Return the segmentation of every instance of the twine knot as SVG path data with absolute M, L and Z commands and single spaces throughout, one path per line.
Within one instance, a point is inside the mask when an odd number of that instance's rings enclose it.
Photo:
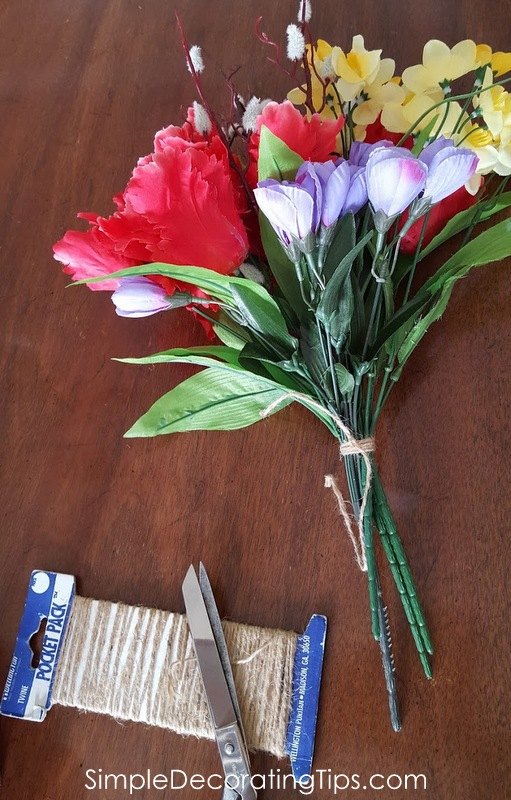
M 355 440 L 355 444 L 349 441 L 340 444 L 340 455 L 344 457 L 347 456 L 361 454 L 362 452 L 368 454 L 374 452 L 376 448 L 374 437 L 367 437 L 359 440 Z

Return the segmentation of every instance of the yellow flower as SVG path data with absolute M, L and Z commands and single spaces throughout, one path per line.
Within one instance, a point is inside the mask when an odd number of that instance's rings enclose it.
M 426 127 L 436 117 L 436 122 L 431 132 L 432 136 L 444 135 L 449 138 L 460 120 L 468 121 L 468 114 L 464 113 L 459 103 L 454 100 L 435 107 L 444 97 L 442 90 L 438 88 L 436 92 L 425 93 L 413 95 L 403 106 L 403 114 L 410 127 L 416 123 L 412 133 L 416 134 Z
M 476 44 L 471 40 L 464 40 L 455 45 L 452 49 L 439 40 L 430 40 L 423 49 L 423 64 L 412 66 L 404 70 L 402 80 L 406 88 L 419 95 L 432 91 L 476 69 L 478 65 L 476 58 Z
M 482 124 L 468 124 L 462 132 L 464 144 L 474 150 L 479 159 L 477 173 L 486 174 L 493 171 L 499 175 L 504 176 L 511 174 L 511 95 L 501 86 L 494 86 L 492 68 L 488 66 L 483 81 L 483 90 L 474 100 L 474 107 L 479 111 L 483 120 Z
M 482 114 L 485 123 L 494 139 L 501 137 L 504 129 L 509 128 L 511 131 L 511 95 L 505 90 L 503 86 L 494 86 L 492 69 L 488 68 L 485 73 L 482 90 L 481 93 L 474 98 L 474 107 L 478 109 Z
M 330 87 L 331 81 L 335 80 L 336 75 L 333 71 L 331 62 L 332 46 L 320 38 L 312 50 L 309 44 L 306 49 L 310 75 L 313 107 L 316 112 L 321 111 L 322 116 L 329 118 L 337 118 L 342 112 L 338 98 Z M 304 105 L 307 95 L 307 84 L 292 89 L 286 97 L 296 106 Z
M 363 90 L 363 101 L 356 106 L 353 112 L 353 120 L 357 126 L 366 126 L 375 122 L 378 116 L 386 106 L 401 106 L 406 96 L 406 92 L 394 78 L 395 62 L 389 58 L 381 59 L 378 70 L 372 82 L 366 84 Z
M 507 52 L 500 52 L 493 53 L 492 48 L 486 44 L 477 45 L 476 54 L 476 59 L 479 66 L 490 66 L 495 76 L 499 77 L 511 71 L 511 53 Z
M 501 136 L 494 138 L 488 130 L 476 125 L 470 124 L 454 137 L 456 143 L 462 142 L 464 147 L 468 147 L 474 151 L 478 157 L 477 175 L 485 175 L 492 172 L 502 176 L 511 175 L 511 127 L 504 128 Z
M 376 78 L 380 65 L 381 50 L 375 50 L 369 51 L 365 48 L 364 39 L 361 35 L 353 36 L 352 49 L 346 55 L 340 47 L 334 47 L 331 56 L 332 68 L 337 76 L 336 87 L 344 101 L 353 101 L 365 87 L 371 85 Z
M 499 161 L 498 149 L 494 146 L 493 138 L 488 131 L 476 125 L 469 124 L 461 132 L 454 137 L 455 143 L 462 142 L 464 147 L 468 147 L 474 151 L 478 157 L 477 174 L 484 175 L 494 171 Z

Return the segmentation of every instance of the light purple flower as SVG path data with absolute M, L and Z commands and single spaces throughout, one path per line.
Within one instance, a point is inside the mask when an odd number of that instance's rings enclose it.
M 367 163 L 365 176 L 367 185 L 368 198 L 375 216 L 375 223 L 381 233 L 388 229 L 390 222 L 407 209 L 424 188 L 428 171 L 428 167 L 412 155 L 408 149 L 396 147 L 382 147 L 374 150 L 369 156 Z
M 453 141 L 444 137 L 439 137 L 422 151 L 419 157 L 421 162 L 428 166 L 428 175 L 426 181 L 421 205 L 434 205 L 452 194 L 468 182 L 477 168 L 478 158 L 471 150 L 454 146 Z
M 257 203 L 275 230 L 286 250 L 294 259 L 298 251 L 311 252 L 316 244 L 324 246 L 328 243 L 334 232 L 334 226 L 340 218 L 349 212 L 356 213 L 367 201 L 367 193 L 364 176 L 365 168 L 357 167 L 342 159 L 323 163 L 305 162 L 299 167 L 294 182 L 285 181 L 281 182 L 271 179 L 260 182 L 254 192 Z
M 322 163 L 305 162 L 299 167 L 296 177 L 296 182 L 308 190 L 315 200 L 314 231 L 316 234 L 321 224 L 328 229 L 335 223 L 343 213 L 346 200 L 349 191 L 351 178 L 348 162 L 339 160 Z
M 308 249 L 310 240 L 314 230 L 316 209 L 313 197 L 307 189 L 295 183 L 285 181 L 280 183 L 272 178 L 259 183 L 254 192 L 259 207 L 277 233 L 284 246 L 297 245 L 302 248 Z
M 163 289 L 145 277 L 134 276 L 121 279 L 118 287 L 113 293 L 111 298 L 116 308 L 116 313 L 120 316 L 137 318 L 149 316 L 158 312 L 167 310 L 172 307 L 170 299 Z
M 350 186 L 348 191 L 343 209 L 344 214 L 350 213 L 355 213 L 361 209 L 367 202 L 368 198 L 365 174 L 365 168 L 355 166 L 350 163 Z
M 390 140 L 382 140 L 374 143 L 370 143 L 355 141 L 351 146 L 348 159 L 351 164 L 357 167 L 365 167 L 370 156 L 373 151 L 380 148 L 389 148 L 394 146 Z

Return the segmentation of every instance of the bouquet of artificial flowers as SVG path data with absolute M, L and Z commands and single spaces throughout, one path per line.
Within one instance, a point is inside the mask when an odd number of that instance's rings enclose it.
M 90 225 L 87 231 L 69 231 L 53 250 L 69 274 L 94 290 L 110 290 L 118 315 L 140 317 L 181 307 L 189 309 L 204 326 L 210 343 L 123 361 L 141 364 L 187 362 L 205 368 L 162 396 L 129 430 L 126 436 L 148 436 L 201 429 L 224 430 L 246 427 L 296 401 L 306 407 L 327 427 L 338 444 L 347 479 L 349 501 L 333 476 L 326 476 L 326 485 L 333 490 L 360 569 L 367 573 L 372 631 L 381 648 L 393 726 L 399 728 L 389 625 L 381 591 L 374 537 L 379 536 L 426 675 L 431 676 L 430 657 L 433 647 L 413 579 L 376 464 L 374 437 L 380 414 L 405 365 L 431 324 L 442 316 L 456 283 L 473 268 L 511 255 L 511 222 L 508 218 L 479 228 L 511 205 L 511 192 L 505 191 L 511 170 L 511 95 L 504 89 L 511 56 L 467 40 L 450 47 L 434 40 L 424 46 L 422 63 L 408 68 L 397 78 L 394 61 L 366 48 L 362 36 L 355 36 L 350 51 L 311 38 L 309 2 L 301 2 L 297 21 L 287 27 L 287 54 L 257 24 L 257 33 L 273 61 L 294 83 L 285 102 L 242 98 L 230 81 L 232 103 L 225 118 L 210 105 L 203 84 L 204 59 L 199 45 L 189 46 L 181 32 L 187 64 L 198 94 L 182 127 L 169 126 L 156 134 L 153 153 L 140 159 L 124 192 L 114 198 L 116 211 L 108 217 L 80 214 Z M 430 277 L 422 262 L 456 235 L 455 245 Z

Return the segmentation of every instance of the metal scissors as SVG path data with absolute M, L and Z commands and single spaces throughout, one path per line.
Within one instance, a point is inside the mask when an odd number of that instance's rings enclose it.
M 206 571 L 201 561 L 198 577 L 192 564 L 187 572 L 182 588 L 188 623 L 208 703 L 212 723 L 225 777 L 223 800 L 256 800 L 257 794 L 252 785 L 250 764 L 247 745 L 229 657 L 220 618 Z

